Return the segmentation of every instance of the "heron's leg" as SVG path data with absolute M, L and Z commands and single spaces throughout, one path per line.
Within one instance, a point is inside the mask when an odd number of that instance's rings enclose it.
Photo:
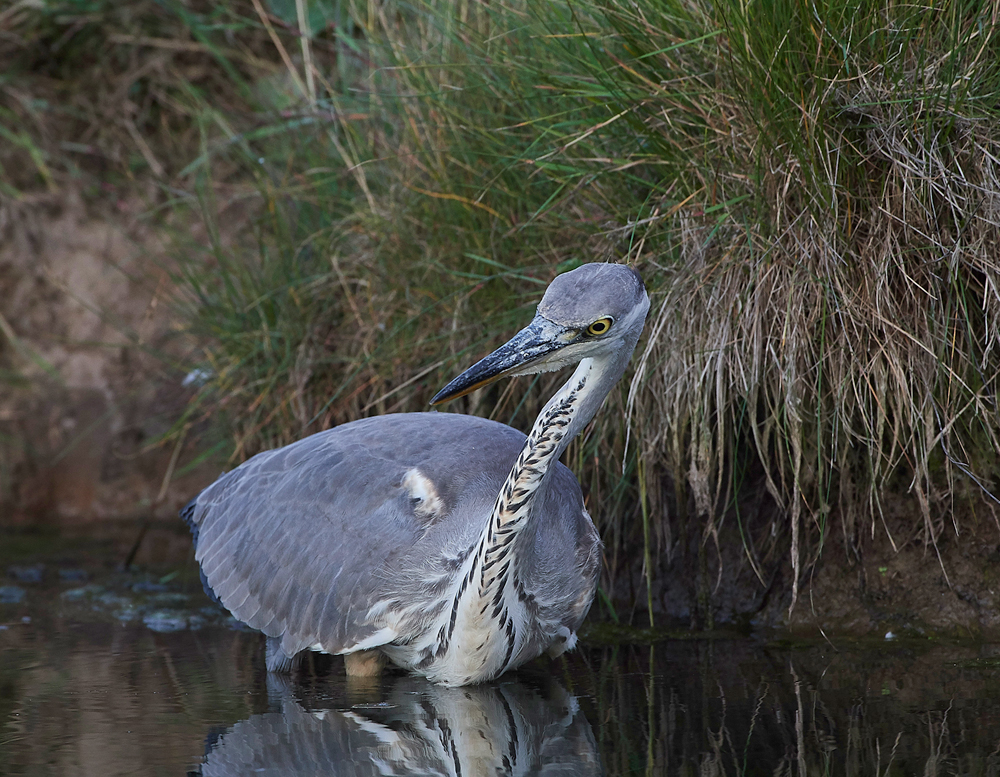
M 267 637 L 265 653 L 265 663 L 268 672 L 288 674 L 296 670 L 301 662 L 302 652 L 295 656 L 288 656 L 281 647 L 281 637 Z
M 376 649 L 353 652 L 344 655 L 346 672 L 348 676 L 359 677 L 376 677 L 380 675 L 386 662 L 386 657 L 382 652 Z
M 265 680 L 269 712 L 282 712 L 287 702 L 294 702 L 294 682 L 290 675 L 268 671 Z

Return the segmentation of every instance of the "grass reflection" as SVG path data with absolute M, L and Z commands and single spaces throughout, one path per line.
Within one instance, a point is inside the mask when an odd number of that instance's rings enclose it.
M 566 670 L 576 675 L 577 686 L 594 689 L 583 705 L 593 724 L 607 774 L 794 775 L 996 774 L 1000 768 L 1000 704 L 997 700 L 998 675 L 987 660 L 971 658 L 996 651 L 991 646 L 849 644 L 837 649 L 829 645 L 767 646 L 748 640 L 674 641 L 639 647 L 617 646 L 580 654 Z

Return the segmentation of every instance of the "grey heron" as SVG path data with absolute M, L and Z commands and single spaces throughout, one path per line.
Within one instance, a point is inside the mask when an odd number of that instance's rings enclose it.
M 625 370 L 643 327 L 649 302 L 641 277 L 626 265 L 592 263 L 557 276 L 546 289 L 532 322 L 505 344 L 451 381 L 431 400 L 434 405 L 462 396 L 503 376 L 535 374 L 578 364 L 574 372 L 542 409 L 527 436 L 503 424 L 471 416 L 438 412 L 393 414 L 354 421 L 255 456 L 211 484 L 181 511 L 195 537 L 196 555 L 206 587 L 237 619 L 267 635 L 267 670 L 287 672 L 306 650 L 344 655 L 348 675 L 378 675 L 385 660 L 444 685 L 456 686 L 487 681 L 546 652 L 555 657 L 576 644 L 576 632 L 593 602 L 600 561 L 600 541 L 575 477 L 558 459 L 573 438 L 588 424 Z

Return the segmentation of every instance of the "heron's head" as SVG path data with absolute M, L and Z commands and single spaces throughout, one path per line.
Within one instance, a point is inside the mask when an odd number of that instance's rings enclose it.
M 642 279 L 635 271 L 625 265 L 592 263 L 557 276 L 547 288 L 532 322 L 505 344 L 454 379 L 432 399 L 431 404 L 439 404 L 469 393 L 501 377 L 532 374 L 557 370 L 587 358 L 603 358 L 630 355 L 640 335 L 650 303 Z

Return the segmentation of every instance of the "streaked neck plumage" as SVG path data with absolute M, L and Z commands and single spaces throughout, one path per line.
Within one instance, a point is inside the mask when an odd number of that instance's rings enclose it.
M 507 497 L 507 489 L 529 489 L 527 501 L 540 500 L 544 489 L 544 477 L 572 441 L 594 417 L 613 387 L 625 371 L 635 345 L 634 341 L 617 351 L 583 359 L 572 375 L 548 401 L 536 419 L 520 454 L 505 482 L 496 502 L 493 515 L 510 511 L 510 501 Z
M 506 636 L 508 643 L 507 655 L 500 670 L 506 669 L 516 645 L 515 624 L 508 607 L 514 597 L 504 593 L 513 588 L 517 597 L 525 596 L 518 581 L 513 579 L 512 570 L 518 537 L 531 518 L 534 506 L 544 499 L 546 475 L 572 440 L 592 419 L 615 383 L 619 380 L 631 355 L 632 347 L 601 357 L 589 357 L 582 360 L 570 378 L 544 406 L 499 493 L 490 517 L 473 552 L 477 595 L 482 611 Z
M 560 635 L 570 646 L 576 637 L 561 624 L 540 621 L 535 593 L 537 582 L 523 576 L 528 572 L 519 565 L 518 538 L 543 505 L 548 473 L 575 436 L 590 422 L 617 381 L 622 377 L 637 341 L 646 307 L 634 313 L 640 324 L 631 326 L 616 347 L 592 348 L 589 356 L 581 360 L 572 375 L 543 407 L 499 492 L 487 521 L 470 549 L 444 622 L 433 626 L 439 630 L 433 654 L 440 657 L 440 669 L 427 675 L 453 685 L 490 679 L 538 654 L 530 649 L 532 631 L 541 628 L 551 640 Z

